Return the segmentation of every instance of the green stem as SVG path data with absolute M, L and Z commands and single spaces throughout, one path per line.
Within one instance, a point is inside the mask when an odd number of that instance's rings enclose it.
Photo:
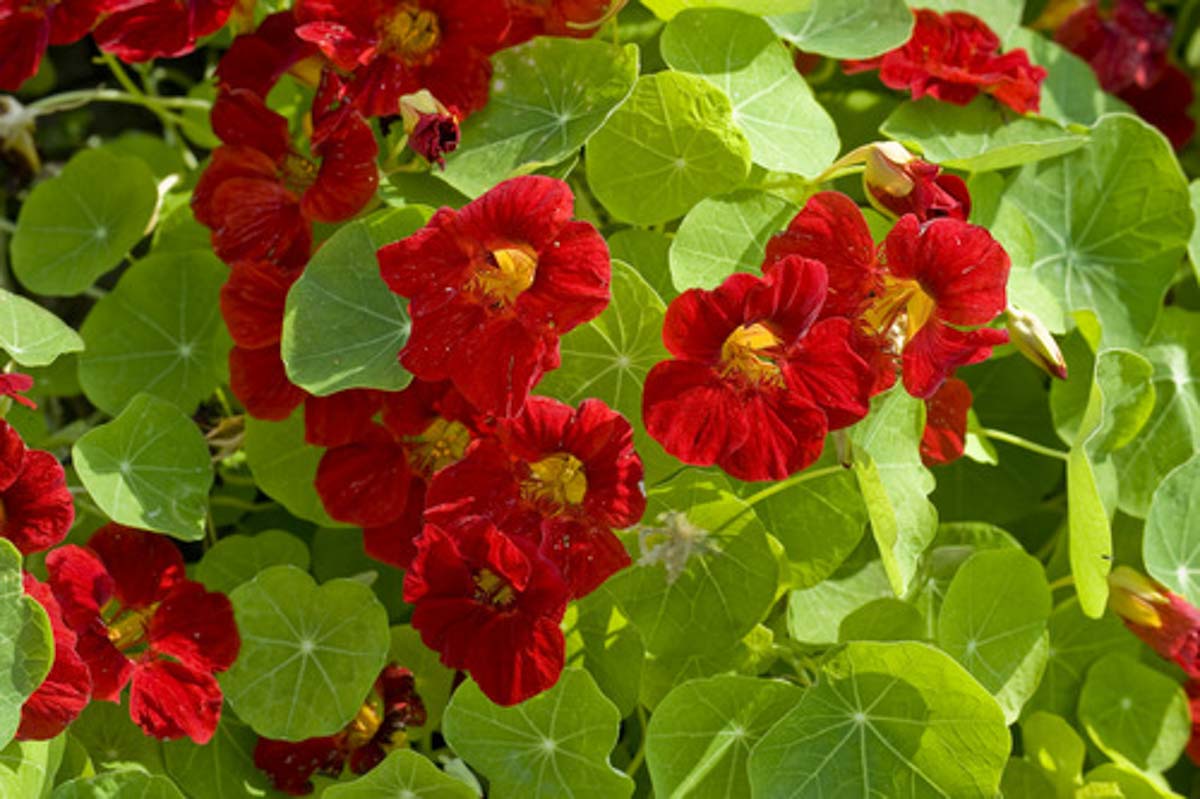
M 1074 582 L 1073 576 L 1068 574 L 1050 583 L 1049 588 L 1052 592 L 1056 590 L 1073 586 Z
M 846 471 L 846 468 L 839 464 L 810 471 L 802 471 L 782 481 L 777 482 L 744 499 L 745 504 L 752 506 L 759 502 L 808 480 L 819 478 L 832 474 Z
M 983 428 L 981 432 L 990 439 L 1010 444 L 1044 456 L 1066 461 L 1069 457 L 1069 453 L 1064 451 L 1041 445 L 1005 431 L 989 428 Z
M 639 723 L 641 730 L 641 736 L 639 742 L 639 747 L 626 769 L 626 775 L 632 777 L 642 765 L 645 758 L 645 746 L 646 738 L 647 720 L 644 708 L 639 704 L 637 708 L 637 714 Z
M 273 509 L 277 507 L 277 503 L 273 502 L 254 503 L 234 497 L 219 495 L 215 495 L 210 498 L 210 504 L 250 512 L 259 512 Z

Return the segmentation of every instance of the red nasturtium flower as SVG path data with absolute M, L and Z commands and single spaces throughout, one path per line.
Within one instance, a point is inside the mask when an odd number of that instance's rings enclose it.
M 0 61 L 0 91 L 15 91 L 29 78 L 36 73 L 48 44 L 69 44 L 82 38 L 92 27 L 99 13 L 102 0 L 0 0 L 0 53 L 4 54 Z
M 519 44 L 539 35 L 560 36 L 587 38 L 596 34 L 604 23 L 616 15 L 625 4 L 625 0 L 510 0 L 509 4 L 512 17 L 512 24 L 505 42 L 506 47 Z
M 847 426 L 867 415 L 871 376 L 867 362 L 853 351 L 850 341 L 853 326 L 847 318 L 820 318 L 829 284 L 825 266 L 820 261 L 794 256 L 770 264 L 764 279 L 742 273 L 733 275 L 714 291 L 692 289 L 677 297 L 667 309 L 663 334 L 664 345 L 676 358 L 656 365 L 647 376 L 643 397 L 643 415 L 648 432 L 671 454 L 688 464 L 715 465 L 742 480 L 779 480 L 809 465 L 820 455 L 827 431 Z
M 459 114 L 445 106 L 426 89 L 413 94 L 403 96 L 400 101 L 400 112 L 410 148 L 426 160 L 444 168 L 445 161 L 444 155 L 457 149 L 460 139 Z
M 217 86 L 222 90 L 246 89 L 264 98 L 280 78 L 289 72 L 304 82 L 316 86 L 319 82 L 324 60 L 316 46 L 295 36 L 296 19 L 290 10 L 267 16 L 254 32 L 237 37 L 229 49 L 222 56 L 216 70 Z
M 1025 51 L 1020 48 L 999 54 L 1000 40 L 980 19 L 963 12 L 953 11 L 942 14 L 926 9 L 914 10 L 916 22 L 911 38 L 905 45 L 875 58 L 843 62 L 846 73 L 852 73 L 878 69 L 883 84 L 896 90 L 910 90 L 915 100 L 927 95 L 943 101 L 965 106 L 982 91 L 1021 114 L 1039 109 L 1040 85 L 1047 75 L 1046 69 L 1032 65 Z
M 965 221 L 970 214 L 971 202 L 966 182 L 960 177 L 944 172 L 939 166 L 912 155 L 905 147 L 897 142 L 878 142 L 859 148 L 838 163 L 853 162 L 860 152 L 864 165 L 863 183 L 867 198 L 878 211 L 894 218 L 912 213 L 921 221 L 941 217 L 950 217 Z
M 514 705 L 551 687 L 558 679 L 565 663 L 565 641 L 560 625 L 570 593 L 555 567 L 539 555 L 535 545 L 521 538 L 508 537 L 485 517 L 460 515 L 444 524 L 427 524 L 417 542 L 417 553 L 404 579 L 404 600 L 414 605 L 411 625 L 419 631 L 425 644 L 440 653 L 440 660 L 447 667 L 469 671 L 485 695 L 500 705 Z
M 46 740 L 56 737 L 80 714 L 91 697 L 91 682 L 88 667 L 76 650 L 77 637 L 63 619 L 62 611 L 50 587 L 25 572 L 23 579 L 24 592 L 35 599 L 46 611 L 50 621 L 54 643 L 54 657 L 52 667 L 45 680 L 25 702 L 21 710 L 21 719 L 16 734 L 17 740 Z
M 5 420 L 0 420 L 0 535 L 12 542 L 23 555 L 46 550 L 62 541 L 74 520 L 74 501 L 66 484 L 64 470 L 52 454 L 44 451 L 27 449 L 19 434 Z
M 966 383 L 956 378 L 949 378 L 934 395 L 926 400 L 926 422 L 920 446 L 922 460 L 927 466 L 947 464 L 961 457 L 965 448 L 968 412 L 972 401 L 972 394 Z
M 214 33 L 224 25 L 233 9 L 235 0 L 102 0 L 103 14 L 92 35 L 100 48 L 127 62 L 138 62 L 160 57 L 176 57 L 192 51 L 198 38 Z
M 394 292 L 410 299 L 412 332 L 399 358 L 402 365 L 420 379 L 431 381 L 451 380 L 464 397 L 482 412 L 508 418 L 519 413 L 529 393 L 544 372 L 560 365 L 559 336 L 598 315 L 608 304 L 611 263 L 606 242 L 590 223 L 571 220 L 574 199 L 567 183 L 551 177 L 527 176 L 506 180 L 458 211 L 442 207 L 424 228 L 407 238 L 383 247 L 378 254 L 383 278 Z
M 1173 660 L 1191 679 L 1200 679 L 1200 609 L 1195 608 L 1184 598 L 1172 592 L 1160 584 L 1128 567 L 1120 566 L 1111 572 L 1108 579 L 1110 587 L 1109 606 L 1124 620 L 1126 627 L 1164 659 Z
M 200 744 L 209 741 L 220 719 L 222 692 L 213 673 L 228 669 L 241 647 L 231 605 L 226 595 L 207 591 L 202 584 L 186 579 L 183 559 L 176 547 L 163 536 L 110 524 L 95 532 L 85 547 L 70 545 L 52 551 L 45 559 L 52 588 L 66 621 L 78 637 L 77 650 L 88 665 L 95 699 L 116 702 L 124 686 L 131 683 L 130 716 L 147 734 L 162 738 L 188 737 Z
M 348 93 L 367 116 L 389 116 L 398 114 L 401 96 L 426 88 L 443 102 L 468 114 L 481 109 L 487 101 L 491 67 L 488 57 L 502 47 L 510 22 L 505 0 L 300 0 L 294 11 L 301 24 L 296 35 L 317 45 L 330 61 L 340 69 L 352 73 Z
M 0 398 L 7 397 L 28 408 L 37 409 L 36 403 L 22 395 L 33 387 L 34 381 L 30 376 L 19 373 L 0 373 Z
M 1189 701 L 1189 712 L 1192 722 L 1192 731 L 1186 749 L 1186 753 L 1193 763 L 1200 765 L 1200 681 L 1192 679 L 1185 684 L 1185 688 Z
M 633 429 L 625 418 L 596 399 L 585 400 L 577 409 L 549 397 L 530 397 L 521 416 L 497 423 L 494 439 L 474 443 L 464 459 L 438 473 L 429 486 L 427 520 L 436 522 L 461 514 L 486 516 L 508 535 L 524 537 L 538 546 L 543 556 L 560 570 L 574 597 L 584 597 L 631 560 L 612 530 L 632 526 L 640 520 L 646 507 L 642 489 L 643 465 L 633 446 Z
M 312 738 L 296 742 L 259 738 L 254 751 L 255 765 L 269 774 L 276 789 L 295 796 L 311 793 L 314 788 L 310 777 L 319 773 L 335 778 L 341 775 L 347 763 L 355 774 L 366 773 L 384 759 L 387 753 L 405 744 L 405 729 L 423 725 L 426 720 L 425 706 L 415 689 L 414 675 L 407 669 L 389 664 L 380 674 L 371 693 L 349 725 L 336 735 Z

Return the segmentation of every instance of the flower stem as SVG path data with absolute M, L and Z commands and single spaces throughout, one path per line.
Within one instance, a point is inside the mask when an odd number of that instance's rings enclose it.
M 1069 453 L 1064 451 L 1041 445 L 1005 431 L 989 428 L 983 428 L 981 432 L 989 438 L 1019 447 L 1035 453 L 1065 461 L 1069 459 Z
M 1072 575 L 1068 574 L 1050 583 L 1049 588 L 1051 592 L 1063 588 L 1072 587 L 1074 583 L 1074 579 Z
M 626 769 L 626 774 L 631 777 L 634 775 L 641 766 L 645 758 L 645 746 L 646 740 L 647 720 L 644 708 L 639 703 L 637 710 L 637 715 L 641 731 L 641 735 L 637 752 L 634 755 Z
M 837 473 L 845 472 L 846 468 L 839 464 L 810 471 L 802 471 L 784 480 L 775 483 L 742 500 L 747 504 L 751 506 L 772 496 L 808 480 L 815 479 Z

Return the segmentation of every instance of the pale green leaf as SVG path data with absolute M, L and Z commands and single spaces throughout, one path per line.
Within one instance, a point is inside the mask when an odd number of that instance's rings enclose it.
M 22 560 L 19 551 L 6 539 L 0 538 L 0 744 L 7 745 L 12 739 L 18 727 L 23 703 L 39 686 L 49 673 L 54 657 L 54 648 L 49 616 L 38 601 L 25 594 L 22 583 Z
M 747 190 L 724 196 L 702 200 L 684 217 L 672 242 L 669 254 L 671 278 L 675 288 L 680 291 L 692 288 L 714 289 L 735 272 L 760 272 L 767 243 L 771 237 L 785 229 L 797 210 L 796 206 L 772 194 Z
M 26 298 L 0 289 L 0 347 L 18 364 L 31 367 L 46 366 L 65 353 L 81 351 L 84 347 L 83 341 L 77 333 L 52 313 Z
M 321 795 L 326 799 L 379 799 L 383 797 L 393 797 L 397 799 L 474 799 L 476 792 L 462 782 L 438 769 L 431 761 L 411 750 L 403 749 L 389 753 L 383 761 L 374 767 L 365 775 L 351 782 L 331 786 Z
M 769 22 L 777 34 L 801 50 L 841 59 L 862 59 L 874 57 L 901 46 L 909 39 L 914 25 L 913 15 L 903 0 L 871 0 L 867 2 L 847 2 L 843 0 L 810 0 L 808 10 L 769 18 Z
M 281 530 L 266 530 L 252 535 L 238 534 L 222 538 L 204 553 L 203 557 L 196 567 L 195 578 L 210 590 L 228 594 L 239 585 L 254 578 L 257 573 L 270 566 L 279 565 L 292 565 L 307 571 L 310 561 L 309 548 L 301 539 Z

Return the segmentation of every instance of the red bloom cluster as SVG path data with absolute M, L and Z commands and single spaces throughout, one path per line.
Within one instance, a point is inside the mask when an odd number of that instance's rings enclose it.
M 0 0 L 0 51 L 5 55 L 0 61 L 0 90 L 13 91 L 36 73 L 48 45 L 68 44 L 79 40 L 91 30 L 99 48 L 127 62 L 138 62 L 158 57 L 183 55 L 194 48 L 197 39 L 215 32 L 223 26 L 231 13 L 235 0 L 70 0 Z
M 907 390 L 921 399 L 935 398 L 955 369 L 988 358 L 994 345 L 1007 341 L 1005 330 L 962 328 L 987 324 L 1004 310 L 1009 258 L 986 230 L 950 216 L 935 218 L 927 206 L 901 217 L 878 250 L 858 206 L 844 194 L 825 192 L 813 196 L 786 229 L 768 242 L 762 278 L 736 273 L 714 291 L 688 290 L 670 304 L 664 326 L 664 343 L 676 359 L 656 365 L 647 377 L 642 409 L 648 432 L 672 454 L 687 463 L 718 466 L 743 480 L 780 479 L 811 464 L 820 454 L 826 433 L 849 425 L 866 416 L 870 396 L 891 386 L 898 364 Z M 934 401 L 935 430 L 965 429 L 966 395 L 955 385 Z M 951 442 L 937 442 L 933 432 L 926 450 L 947 456 L 955 450 Z
M 371 693 L 353 720 L 336 735 L 312 738 L 297 742 L 259 738 L 254 751 L 254 765 L 269 774 L 275 789 L 296 796 L 312 793 L 314 787 L 310 779 L 317 772 L 337 779 L 348 764 L 354 774 L 364 774 L 383 760 L 387 753 L 405 744 L 405 729 L 423 725 L 426 720 L 425 706 L 416 691 L 413 674 L 408 670 L 392 664 L 384 668 L 374 685 Z
M 927 95 L 943 101 L 965 106 L 982 91 L 1021 114 L 1039 109 L 1040 85 L 1047 75 L 1046 69 L 1032 65 L 1025 51 L 1020 49 L 999 54 L 1000 40 L 985 23 L 968 13 L 955 11 L 942 14 L 926 9 L 914 10 L 916 21 L 912 36 L 907 43 L 876 58 L 843 62 L 848 74 L 878 69 L 881 81 L 890 88 L 911 91 L 914 100 Z
M 209 741 L 221 716 L 222 694 L 214 674 L 231 666 L 241 645 L 228 597 L 207 591 L 201 584 L 184 578 L 184 561 L 175 546 L 164 537 L 111 524 L 94 533 L 86 548 L 72 545 L 53 550 L 46 558 L 50 586 L 65 624 L 76 637 L 74 649 L 87 668 L 93 699 L 116 702 L 126 683 L 131 685 L 130 710 L 133 720 L 148 734 L 160 738 L 189 737 L 200 744 Z M 77 663 L 64 659 L 74 676 L 78 677 Z
M 27 449 L 19 434 L 4 420 L 0 420 L 0 535 L 12 542 L 23 555 L 46 550 L 62 541 L 74 521 L 73 499 L 67 487 L 63 468 L 51 454 L 44 451 Z
M 1187 114 L 1193 98 L 1192 82 L 1186 72 L 1169 59 L 1173 25 L 1169 18 L 1146 7 L 1144 0 L 1120 0 L 1103 6 L 1093 0 L 1084 4 L 1065 19 L 1055 32 L 1055 40 L 1088 62 L 1096 74 L 1102 88 L 1126 101 L 1144 118 L 1162 130 L 1176 148 L 1182 148 L 1195 132 L 1195 121 Z

